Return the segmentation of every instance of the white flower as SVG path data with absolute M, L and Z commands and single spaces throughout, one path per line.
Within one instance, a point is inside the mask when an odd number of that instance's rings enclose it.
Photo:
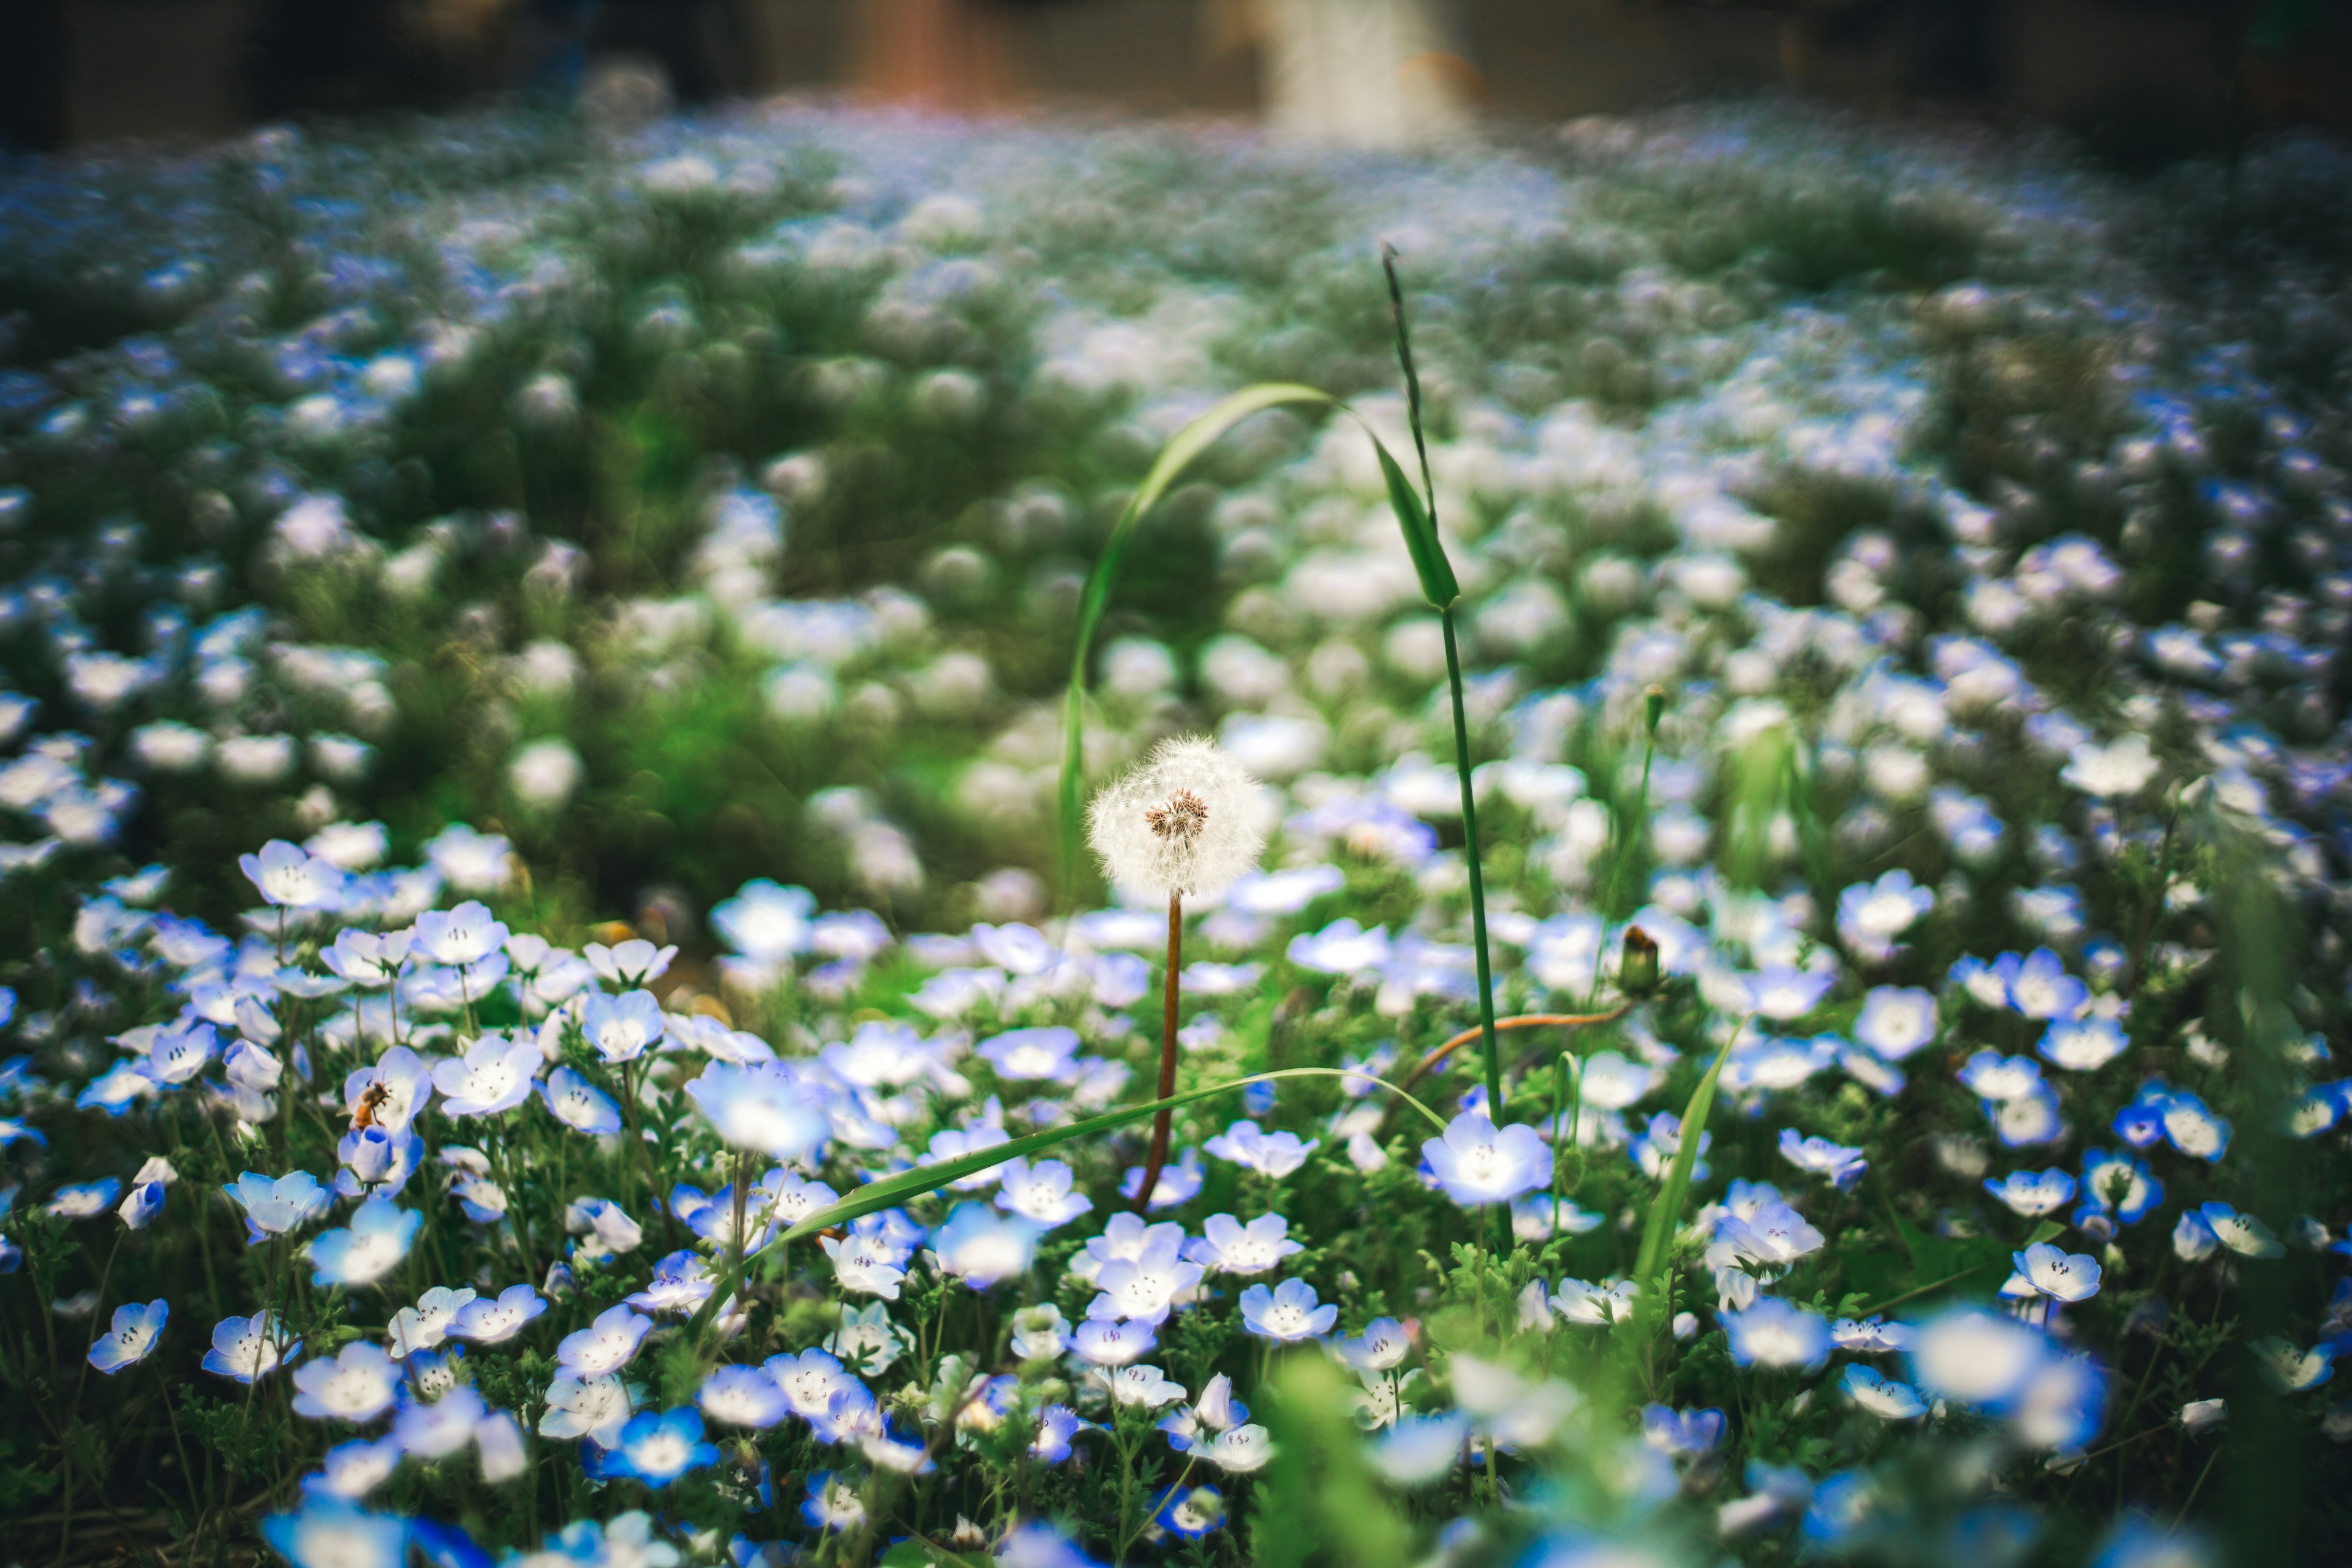
M 1163 742 L 1142 766 L 1097 794 L 1089 810 L 1089 840 L 1113 883 L 1151 893 L 1181 892 L 1212 898 L 1254 867 L 1264 846 L 1256 784 L 1236 761 L 1204 737 L 1182 737 Z
M 2159 767 L 2144 735 L 2130 733 L 2104 748 L 2085 742 L 2075 747 L 2061 778 L 2076 790 L 2100 797 L 2126 796 L 2137 794 L 2155 776 Z
M 533 809 L 551 812 L 566 803 L 581 784 L 585 769 L 577 750 L 561 739 L 535 741 L 518 751 L 509 763 L 506 778 L 516 797 Z

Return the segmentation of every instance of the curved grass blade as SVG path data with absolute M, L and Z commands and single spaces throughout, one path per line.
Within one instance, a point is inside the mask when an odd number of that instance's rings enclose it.
M 1072 667 L 1065 704 L 1065 751 L 1060 784 L 1061 866 L 1066 895 L 1075 887 L 1081 815 L 1083 700 L 1092 644 L 1107 608 L 1124 554 L 1138 525 L 1189 465 L 1233 426 L 1256 413 L 1286 404 L 1309 403 L 1331 405 L 1338 401 L 1320 390 L 1299 384 L 1257 383 L 1228 396 L 1181 427 L 1167 443 L 1113 526 L 1087 584 L 1080 604 Z
M 1442 1133 L 1446 1123 L 1420 1100 L 1370 1075 L 1336 1068 L 1303 1068 L 1276 1070 L 1227 1080 L 1023 1137 L 870 1183 L 847 1197 L 804 1217 L 770 1245 L 781 1245 L 826 1228 L 843 1225 L 1014 1158 L 1024 1157 L 1062 1143 L 1152 1117 L 1161 1110 L 1176 1108 L 1255 1083 L 1304 1076 L 1327 1076 L 1360 1079 L 1399 1096 Z
M 1647 1293 L 1664 1265 L 1666 1252 L 1686 1200 L 1718 1079 L 1739 1032 L 1734 1030 L 1693 1092 L 1682 1116 L 1680 1145 L 1646 1223 L 1633 1278 L 1641 1291 Z

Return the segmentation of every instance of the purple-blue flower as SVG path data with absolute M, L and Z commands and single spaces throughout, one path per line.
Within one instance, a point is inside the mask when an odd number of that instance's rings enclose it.
M 1306 1280 L 1286 1279 L 1271 1289 L 1262 1283 L 1250 1286 L 1242 1295 L 1239 1305 L 1246 1331 L 1255 1336 L 1284 1343 L 1320 1338 L 1330 1333 L 1339 1317 L 1337 1304 L 1319 1305 L 1316 1290 Z
M 1453 1119 L 1442 1138 L 1423 1141 L 1423 1167 L 1454 1204 L 1469 1207 L 1506 1202 L 1549 1184 L 1552 1174 L 1552 1153 L 1533 1128 L 1517 1122 L 1499 1129 L 1482 1112 L 1468 1112 Z

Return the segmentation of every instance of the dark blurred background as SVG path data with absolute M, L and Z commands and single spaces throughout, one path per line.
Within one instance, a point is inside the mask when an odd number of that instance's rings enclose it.
M 621 81 L 661 102 L 824 89 L 960 110 L 1076 103 L 1268 121 L 1334 140 L 1394 144 L 1477 111 L 1535 120 L 1626 111 L 1699 97 L 1792 89 L 1869 105 L 2059 123 L 2121 159 L 2158 159 L 2225 145 L 2268 127 L 2352 119 L 2352 0 L 0 0 L 0 142 L 45 150 L 124 137 L 210 137 L 281 117 L 429 108 L 497 91 L 569 98 Z

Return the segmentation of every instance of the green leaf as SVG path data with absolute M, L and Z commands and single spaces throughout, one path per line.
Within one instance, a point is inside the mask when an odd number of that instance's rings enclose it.
M 1427 602 L 1441 611 L 1451 606 L 1460 598 L 1460 589 L 1432 519 L 1419 493 L 1388 449 L 1366 426 L 1381 468 L 1392 510 L 1398 521 Z
M 1692 1093 L 1682 1118 L 1680 1144 L 1665 1181 L 1652 1207 L 1637 1258 L 1633 1279 L 1641 1291 L 1647 1293 L 1664 1265 L 1666 1254 L 1685 1203 L 1719 1077 L 1738 1034 L 1734 1030 Z
M 1066 890 L 1076 884 L 1082 784 L 1083 701 L 1091 646 L 1106 611 L 1122 561 L 1136 528 L 1190 464 L 1233 426 L 1256 413 L 1288 403 L 1333 404 L 1338 401 L 1320 390 L 1297 384 L 1264 383 L 1246 387 L 1223 399 L 1178 430 L 1162 449 L 1113 526 L 1086 584 L 1080 605 L 1071 674 L 1066 694 L 1064 759 L 1060 784 L 1062 867 Z
M 1401 1089 L 1362 1073 L 1319 1068 L 1297 1068 L 1237 1078 L 1025 1136 L 868 1184 L 851 1195 L 804 1217 L 771 1245 L 781 1245 L 826 1228 L 844 1225 L 1010 1160 L 1152 1117 L 1162 1110 L 1176 1108 L 1255 1083 L 1305 1076 L 1332 1076 L 1367 1080 L 1400 1097 L 1442 1133 L 1446 1123 L 1424 1104 Z

